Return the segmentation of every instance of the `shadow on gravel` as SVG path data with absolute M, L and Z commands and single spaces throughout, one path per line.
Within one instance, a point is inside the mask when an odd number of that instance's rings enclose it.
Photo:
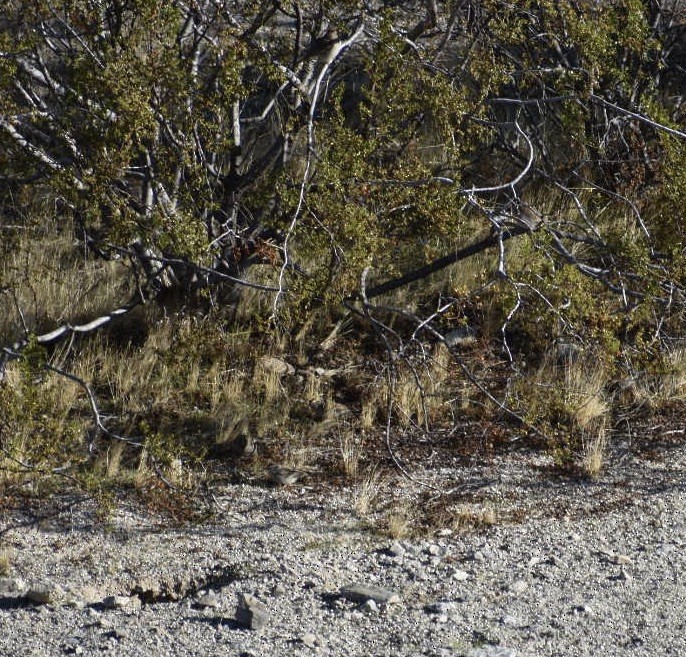
M 24 608 L 36 608 L 36 605 L 24 596 L 19 596 L 13 597 L 0 597 L 0 610 L 14 610 Z

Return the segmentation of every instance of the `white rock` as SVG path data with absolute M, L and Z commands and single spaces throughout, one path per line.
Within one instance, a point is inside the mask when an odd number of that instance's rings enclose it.
M 518 579 L 513 582 L 509 587 L 509 591 L 515 594 L 520 594 L 528 589 L 529 585 L 526 581 L 522 579 Z
M 311 633 L 306 633 L 299 639 L 303 644 L 311 648 L 313 648 L 321 644 L 320 640 L 318 638 L 315 634 Z
M 134 610 L 141 608 L 141 600 L 136 596 L 132 596 L 112 595 L 104 598 L 102 602 L 103 607 L 110 609 Z
M 372 599 L 367 599 L 361 606 L 362 610 L 369 613 L 378 613 L 379 608 L 376 602 Z

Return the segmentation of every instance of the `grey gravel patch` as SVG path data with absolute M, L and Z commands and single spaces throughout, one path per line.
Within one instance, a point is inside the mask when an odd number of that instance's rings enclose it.
M 192 657 L 205 654 L 301 657 L 312 654 L 348 657 L 548 657 L 648 657 L 686 654 L 686 583 L 686 449 L 673 449 L 663 463 L 630 459 L 594 481 L 552 480 L 531 466 L 533 457 L 521 453 L 481 466 L 427 470 L 416 474 L 448 490 L 456 481 L 492 483 L 467 497 L 448 497 L 444 503 L 459 508 L 493 507 L 501 523 L 470 532 L 441 528 L 419 537 L 394 542 L 370 530 L 383 518 L 372 511 L 362 518 L 351 509 L 352 489 L 318 489 L 311 485 L 269 489 L 245 484 L 214 487 L 218 511 L 215 520 L 190 527 L 171 527 L 142 509 L 124 507 L 115 512 L 106 529 L 98 522 L 95 508 L 65 500 L 65 512 L 46 525 L 33 525 L 33 514 L 5 513 L 0 520 L 3 548 L 12 552 L 11 570 L 0 584 L 0 633 L 3 657 L 51 657 L 62 654 Z M 381 497 L 420 510 L 426 492 L 399 477 L 384 484 Z M 234 618 L 239 593 L 255 597 L 265 615 L 258 632 Z M 341 588 L 354 583 L 399 594 L 402 603 L 389 604 L 369 597 L 350 600 L 340 595 Z M 33 606 L 22 595 L 44 582 L 65 592 L 61 601 Z M 141 599 L 141 608 L 107 608 L 103 603 L 110 596 Z

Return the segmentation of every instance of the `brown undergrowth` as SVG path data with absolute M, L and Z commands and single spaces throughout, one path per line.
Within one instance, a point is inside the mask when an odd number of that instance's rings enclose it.
M 397 462 L 411 470 L 414 464 L 441 466 L 487 460 L 500 450 L 524 446 L 552 453 L 558 467 L 592 478 L 606 466 L 617 436 L 633 435 L 634 444 L 649 452 L 647 427 L 660 425 L 662 434 L 677 439 L 686 396 L 686 348 L 678 345 L 658 352 L 652 361 L 627 349 L 617 350 L 608 335 L 613 319 L 599 319 L 584 343 L 544 340 L 543 331 L 554 337 L 553 320 L 560 322 L 559 314 L 521 315 L 507 324 L 507 283 L 488 283 L 493 259 L 482 257 L 457 265 L 427 282 L 425 300 L 447 290 L 461 301 L 440 321 L 443 332 L 468 329 L 469 338 L 451 349 L 431 337 L 390 363 L 385 348 L 362 318 L 322 310 L 308 326 L 287 332 L 270 324 L 270 299 L 251 289 L 229 308 L 206 301 L 204 306 L 173 308 L 147 303 L 101 331 L 45 347 L 35 344 L 8 365 L 0 389 L 0 485 L 13 493 L 39 497 L 66 485 L 97 495 L 106 507 L 114 491 L 134 491 L 156 508 L 173 507 L 173 517 L 192 517 L 188 504 L 208 481 L 240 479 L 267 485 L 270 463 L 301 469 L 306 481 L 338 481 L 354 490 L 355 506 L 362 515 L 377 507 L 375 491 Z M 58 239 L 27 232 L 4 262 L 0 336 L 6 345 L 24 333 L 39 334 L 68 321 L 73 323 L 118 305 L 130 287 L 123 262 L 102 262 L 82 252 L 66 227 Z M 498 514 L 493 510 L 445 509 L 445 518 L 437 507 L 431 513 L 452 527 L 489 525 Z M 400 538 L 414 523 L 408 510 L 394 509 L 386 516 L 387 532 Z M 424 308 L 400 289 L 387 303 L 420 315 Z M 107 434 L 96 427 L 87 388 L 92 394 Z M 381 316 L 398 335 L 407 328 L 397 319 Z M 531 252 L 513 252 L 511 266 L 519 259 L 531 266 Z M 345 328 L 327 341 L 336 322 Z M 265 268 L 261 281 L 273 275 Z

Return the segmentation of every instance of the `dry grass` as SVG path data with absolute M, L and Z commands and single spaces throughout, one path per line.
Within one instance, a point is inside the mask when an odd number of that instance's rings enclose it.
M 666 352 L 660 374 L 640 374 L 634 377 L 631 381 L 630 389 L 634 398 L 634 402 L 654 409 L 658 409 L 673 402 L 680 402 L 686 400 L 686 347 L 679 346 Z
M 387 405 L 387 397 L 386 386 L 375 380 L 367 389 L 362 398 L 361 404 L 360 425 L 363 430 L 367 431 L 372 429 L 378 425 L 379 418 L 385 416 Z
M 385 517 L 384 528 L 384 533 L 390 538 L 397 540 L 407 537 L 412 533 L 413 523 L 413 518 L 409 507 L 405 505 L 401 505 L 390 510 Z
M 97 476 L 144 486 L 160 467 L 169 481 L 184 487 L 192 480 L 187 454 L 201 454 L 213 443 L 227 443 L 246 432 L 258 439 L 259 451 L 247 466 L 261 472 L 270 458 L 297 469 L 323 464 L 354 483 L 353 505 L 362 516 L 375 509 L 383 481 L 374 470 L 366 471 L 366 446 L 362 438 L 382 429 L 388 412 L 388 382 L 368 362 L 355 361 L 357 370 L 336 390 L 342 378 L 316 375 L 312 362 L 340 371 L 356 358 L 344 350 L 359 348 L 359 336 L 348 337 L 361 327 L 342 321 L 333 346 L 324 356 L 316 343 L 331 327 L 312 325 L 324 315 L 312 316 L 297 338 L 277 337 L 267 329 L 273 296 L 245 288 L 236 298 L 235 312 L 200 318 L 186 313 L 172 314 L 148 305 L 127 316 L 117 327 L 83 339 L 62 342 L 46 355 L 51 364 L 77 375 L 91 386 L 109 426 L 121 434 L 145 437 L 143 449 L 101 439 L 97 442 L 98 458 L 89 461 L 85 438 L 93 424 L 87 398 L 82 387 L 52 372 L 28 376 L 18 361 L 10 364 L 0 390 L 1 480 L 15 482 L 70 462 L 75 469 L 90 462 Z M 122 262 L 97 263 L 76 247 L 68 229 L 56 231 L 48 224 L 43 235 L 27 232 L 13 252 L 0 263 L 0 280 L 17 295 L 0 294 L 0 336 L 6 343 L 23 334 L 20 309 L 29 330 L 49 330 L 60 322 L 90 319 L 126 300 L 128 293 Z M 601 472 L 607 455 L 612 398 L 608 371 L 591 357 L 563 360 L 552 351 L 532 376 L 521 380 L 516 399 L 532 422 L 554 427 L 589 477 Z M 427 343 L 397 364 L 391 420 L 404 427 L 440 423 L 451 409 L 462 415 L 472 401 L 459 391 L 465 381 L 444 345 Z M 493 279 L 495 256 L 489 252 L 461 262 L 422 282 L 422 295 L 412 287 L 395 290 L 384 302 L 417 313 L 417 300 L 446 291 L 465 298 Z M 666 354 L 662 373 L 636 377 L 633 388 L 637 402 L 656 408 L 669 401 L 686 399 L 686 347 L 679 347 Z M 497 285 L 484 294 L 475 320 L 480 342 L 499 335 L 503 312 L 497 302 Z M 444 521 L 452 527 L 484 526 L 496 521 L 492 509 L 455 509 Z M 411 531 L 410 509 L 402 506 L 386 515 L 387 534 L 398 537 Z M 525 239 L 507 243 L 510 267 L 523 267 L 532 250 Z M 275 270 L 256 266 L 249 275 L 256 282 L 274 284 Z M 499 383 L 487 379 L 491 355 L 486 347 L 483 357 L 484 384 Z M 277 368 L 278 361 L 298 364 L 297 372 Z M 466 315 L 445 320 L 461 326 L 468 320 Z M 445 243 L 431 245 L 436 255 L 445 254 Z M 483 219 L 474 219 L 474 228 L 483 227 Z M 31 475 L 21 462 L 35 469 Z
M 374 509 L 383 486 L 383 482 L 382 478 L 375 468 L 373 468 L 364 475 L 358 483 L 354 486 L 352 494 L 353 500 L 353 507 L 359 515 L 364 516 Z
M 563 372 L 562 388 L 565 407 L 576 423 L 582 429 L 586 429 L 603 417 L 607 415 L 610 407 L 604 391 L 608 382 L 608 378 L 604 367 L 592 359 L 584 360 L 567 360 L 564 365 Z
M 497 516 L 494 507 L 490 505 L 481 506 L 477 505 L 461 505 L 451 510 L 448 521 L 444 525 L 453 530 L 459 532 L 471 531 L 477 529 L 493 526 L 497 523 Z
M 351 430 L 343 430 L 339 436 L 341 460 L 342 469 L 346 477 L 353 480 L 357 479 L 360 468 L 360 462 L 363 455 L 363 441 L 361 436 L 357 433 Z
M 6 577 L 10 575 L 11 571 L 12 558 L 10 550 L 0 550 L 0 577 Z
M 595 477 L 599 475 L 605 464 L 606 452 L 608 441 L 605 418 L 603 418 L 595 426 L 582 432 L 582 450 L 581 467 L 585 474 L 590 477 Z
M 28 230 L 23 233 L 17 246 L 0 263 L 0 279 L 5 287 L 13 291 L 14 297 L 7 294 L 0 296 L 0 337 L 4 340 L 22 334 L 24 321 L 28 330 L 37 332 L 46 331 L 66 321 L 74 321 L 83 318 L 92 318 L 105 311 L 110 310 L 125 296 L 127 289 L 123 263 L 116 261 L 106 262 L 92 259 L 84 250 L 76 248 L 69 226 L 59 227 L 48 220 L 42 230 Z

